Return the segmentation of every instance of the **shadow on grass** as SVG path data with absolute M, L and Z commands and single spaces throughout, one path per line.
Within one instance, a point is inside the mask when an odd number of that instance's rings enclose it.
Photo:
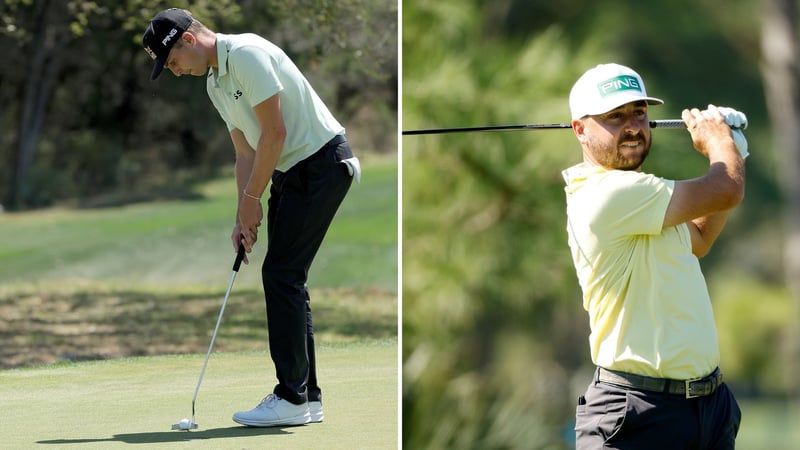
M 210 429 L 202 431 L 171 431 L 116 434 L 107 438 L 87 438 L 42 440 L 35 443 L 40 444 L 61 445 L 94 443 L 101 442 L 119 442 L 129 444 L 144 444 L 186 442 L 201 440 L 233 438 L 290 434 L 290 432 L 278 427 L 266 428 L 236 427 Z
M 19 292 L 0 295 L 0 369 L 46 364 L 137 356 L 197 353 L 205 353 L 223 297 L 222 292 L 186 293 L 161 293 L 114 289 L 70 292 Z M 397 324 L 397 299 L 394 293 L 375 290 L 324 289 L 315 291 L 313 305 L 316 333 L 325 336 L 326 342 L 379 339 L 395 336 Z M 263 292 L 250 290 L 239 290 L 231 294 L 214 349 L 218 351 L 262 350 L 268 346 Z

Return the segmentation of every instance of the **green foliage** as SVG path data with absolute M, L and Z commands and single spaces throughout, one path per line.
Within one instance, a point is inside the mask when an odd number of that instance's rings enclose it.
M 563 202 L 563 184 L 556 168 L 568 166 L 580 156 L 574 145 L 560 135 L 546 132 L 412 137 L 404 137 L 404 244 L 403 346 L 404 358 L 404 443 L 409 448 L 498 448 L 520 446 L 531 448 L 558 447 L 563 426 L 569 421 L 570 385 L 550 381 L 565 379 L 579 364 L 585 338 L 575 330 L 572 319 L 582 312 L 566 246 Z M 461 53 L 433 54 L 442 49 L 414 34 L 414 26 L 425 26 L 438 13 L 449 17 L 443 34 L 457 30 L 446 7 L 440 4 L 424 10 L 422 22 L 415 21 L 413 8 L 403 10 L 414 41 L 405 43 L 404 61 L 411 61 L 404 76 L 404 128 L 514 123 L 552 122 L 569 116 L 560 91 L 568 90 L 571 81 L 562 73 L 580 70 L 567 60 L 560 29 L 553 27 L 517 46 L 489 44 Z M 455 23 L 468 27 L 467 12 L 462 10 Z M 438 61 L 435 69 L 421 61 Z M 463 41 L 455 32 L 456 49 Z
M 166 6 L 186 8 L 211 29 L 225 33 L 256 32 L 285 48 L 346 128 L 355 152 L 396 152 L 397 68 L 397 6 L 390 0 L 351 0 L 342 2 L 255 0 L 176 1 L 168 3 L 158 0 L 74 0 L 58 2 L 12 0 L 0 13 L 0 42 L 7 65 L 21 68 L 0 74 L 0 100 L 4 104 L 0 159 L 8 163 L 0 165 L 0 203 L 17 210 L 76 199 L 88 199 L 113 189 L 121 201 L 133 185 L 168 188 L 174 171 L 192 169 L 199 178 L 215 173 L 217 168 L 234 160 L 228 133 L 205 94 L 205 79 L 185 76 L 179 80 L 165 72 L 156 83 L 148 79 L 153 64 L 141 48 L 141 36 L 149 19 Z M 19 171 L 23 153 L 33 158 L 29 173 Z M 35 139 L 34 149 L 23 151 L 22 140 Z M 139 199 L 140 191 L 131 200 Z
M 736 380 L 744 388 L 761 395 L 782 395 L 788 383 L 795 383 L 795 375 L 787 372 L 783 359 L 775 357 L 785 354 L 789 350 L 788 343 L 795 337 L 790 334 L 798 313 L 797 308 L 786 288 L 767 287 L 747 277 L 725 271 L 715 273 L 712 294 L 716 300 L 714 307 L 726 377 Z
M 296 0 L 289 2 L 274 0 L 250 0 L 239 3 L 248 16 L 274 17 L 274 19 L 249 23 L 245 29 L 238 25 L 234 29 L 261 34 L 282 47 L 303 70 L 316 90 L 332 109 L 342 115 L 350 138 L 355 137 L 355 146 L 383 153 L 392 152 L 398 147 L 396 142 L 398 66 L 397 39 L 397 4 L 395 0 Z
M 589 382 L 588 323 L 567 245 L 562 169 L 580 161 L 580 148 L 570 130 L 413 136 L 403 137 L 403 440 L 406 448 L 568 448 L 574 414 L 573 400 Z M 735 212 L 730 225 L 703 266 L 712 274 L 742 231 L 774 216 L 779 203 L 770 171 L 770 154 L 758 74 L 752 68 L 759 55 L 752 45 L 759 27 L 751 4 L 735 1 L 726 12 L 688 1 L 648 3 L 623 1 L 608 9 L 604 3 L 517 1 L 405 1 L 403 9 L 403 129 L 568 122 L 567 92 L 582 72 L 599 63 L 614 61 L 635 67 L 644 77 L 650 94 L 666 99 L 666 105 L 650 109 L 652 119 L 677 118 L 683 108 L 714 103 L 742 108 L 751 117 L 750 146 L 758 152 L 748 160 L 748 200 Z M 702 175 L 708 163 L 692 149 L 690 137 L 677 130 L 654 130 L 654 146 L 645 170 L 670 178 L 684 179 Z M 769 354 L 770 364 L 759 368 L 753 352 L 767 335 L 779 343 L 787 323 L 764 319 L 750 338 L 750 349 L 724 344 L 723 360 L 745 358 L 728 379 L 733 385 L 754 375 L 759 387 L 781 363 Z M 714 305 L 723 309 L 719 328 L 732 326 L 727 305 Z M 769 216 L 749 214 L 751 208 L 772 209 Z M 724 263 L 750 264 L 747 257 Z M 751 21 L 733 17 L 746 11 Z

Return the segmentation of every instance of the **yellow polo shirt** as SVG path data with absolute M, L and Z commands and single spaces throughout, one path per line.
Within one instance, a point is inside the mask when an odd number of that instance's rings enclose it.
M 589 314 L 591 332 L 589 340 L 592 360 L 598 366 L 613 370 L 660 378 L 689 379 L 706 375 L 719 365 L 718 340 L 708 290 L 697 258 L 692 254 L 690 234 L 686 223 L 662 229 L 663 220 L 674 188 L 674 181 L 639 172 L 610 170 L 581 163 L 563 171 L 566 187 L 569 244 L 580 285 L 583 291 L 583 305 Z

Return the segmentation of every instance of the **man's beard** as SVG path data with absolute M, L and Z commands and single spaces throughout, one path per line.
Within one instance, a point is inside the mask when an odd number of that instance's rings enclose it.
M 638 170 L 648 156 L 651 145 L 651 141 L 644 136 L 640 134 L 635 136 L 626 136 L 621 138 L 612 144 L 599 144 L 591 137 L 589 137 L 589 146 L 594 149 L 593 156 L 600 165 L 607 168 L 619 170 Z M 628 143 L 638 141 L 643 147 L 643 151 L 638 154 L 630 156 L 623 155 L 620 149 L 623 142 Z

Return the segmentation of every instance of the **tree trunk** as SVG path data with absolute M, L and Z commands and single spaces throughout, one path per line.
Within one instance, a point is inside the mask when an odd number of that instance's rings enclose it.
M 10 197 L 16 207 L 22 206 L 29 197 L 28 178 L 40 138 L 47 108 L 58 75 L 63 63 L 63 56 L 68 40 L 68 33 L 61 23 L 51 21 L 49 17 L 55 17 L 57 21 L 63 21 L 68 15 L 63 2 L 52 2 L 44 0 L 36 3 L 36 23 L 33 29 L 34 35 L 29 50 L 31 56 L 29 65 L 26 69 L 27 79 L 22 96 L 15 169 L 13 183 Z
M 785 201 L 783 222 L 786 239 L 784 259 L 786 281 L 800 311 L 800 54 L 797 0 L 766 0 L 762 27 L 762 51 L 764 60 L 761 69 L 765 85 L 767 106 L 772 126 L 780 187 Z M 790 353 L 787 366 L 787 383 L 793 399 L 800 405 L 800 385 L 796 381 L 796 375 L 800 367 L 800 316 L 793 321 L 795 328 L 789 337 Z

